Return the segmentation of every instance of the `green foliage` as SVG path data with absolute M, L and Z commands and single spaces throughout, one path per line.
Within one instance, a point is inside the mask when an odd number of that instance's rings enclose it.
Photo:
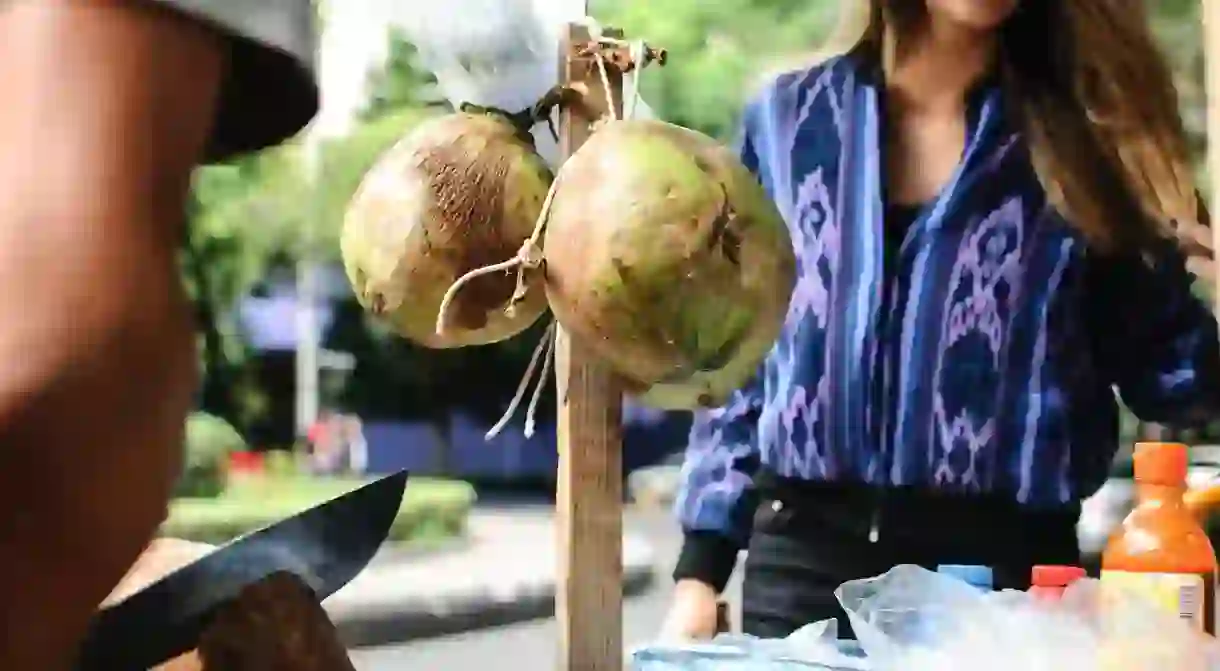
M 1204 60 L 1201 15 L 1201 3 L 1196 0 L 1160 0 L 1150 4 L 1151 23 L 1174 74 L 1174 80 L 1179 96 L 1183 121 L 1191 138 L 1193 147 L 1199 154 L 1201 161 L 1206 150 L 1206 104 L 1204 88 Z
M 246 449 L 245 441 L 232 425 L 220 418 L 204 413 L 194 413 L 187 419 L 184 437 L 184 468 L 176 489 L 176 497 L 215 497 L 220 495 L 225 488 L 229 454 Z
M 276 522 L 344 493 L 360 485 L 361 481 L 304 476 L 293 478 L 268 477 L 264 480 L 253 479 L 236 483 L 220 497 L 212 499 L 182 499 L 172 502 L 169 516 L 160 529 L 160 535 L 210 543 L 221 543 Z M 464 533 L 469 512 L 476 498 L 473 488 L 465 482 L 413 478 L 391 529 L 389 540 L 397 542 L 434 540 Z
M 271 477 L 294 477 L 302 474 L 303 470 L 302 465 L 304 455 L 291 450 L 277 449 L 264 452 L 264 461 L 266 474 Z
M 288 146 L 197 171 L 188 208 L 189 228 L 181 256 L 182 277 L 194 303 L 203 381 L 199 406 L 206 411 L 245 422 L 253 419 L 254 409 L 242 401 L 256 396 L 245 371 L 247 353 L 235 321 L 235 304 L 264 278 L 277 256 L 293 257 L 306 211 L 307 191 L 295 148 Z
M 388 37 L 388 53 L 384 67 L 369 74 L 369 98 L 359 117 L 364 121 L 372 121 L 387 115 L 397 113 L 404 109 L 420 109 L 443 106 L 444 102 L 438 99 L 435 91 L 436 79 L 431 73 L 419 66 L 416 48 L 404 38 L 400 30 L 392 28 Z
M 778 71 L 813 51 L 822 43 L 837 16 L 838 2 L 807 0 L 669 0 L 663 4 L 652 0 L 595 0 L 592 4 L 593 13 L 606 24 L 623 28 L 631 38 L 639 38 L 669 50 L 672 57 L 666 67 L 646 70 L 641 80 L 642 95 L 662 118 L 725 140 L 734 135 L 739 111 L 747 97 L 761 84 L 763 72 Z

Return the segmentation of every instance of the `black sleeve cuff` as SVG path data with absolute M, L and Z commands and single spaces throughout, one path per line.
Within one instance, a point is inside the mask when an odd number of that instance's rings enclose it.
M 733 572 L 741 545 L 718 533 L 706 531 L 687 531 L 673 575 L 674 580 L 691 579 L 698 580 L 712 586 L 718 593 L 723 591 Z

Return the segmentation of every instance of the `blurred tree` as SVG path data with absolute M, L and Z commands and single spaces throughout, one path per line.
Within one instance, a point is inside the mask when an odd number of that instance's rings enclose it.
M 221 418 L 205 412 L 194 412 L 186 419 L 184 435 L 184 460 L 183 469 L 175 488 L 175 496 L 208 498 L 220 496 L 226 485 L 229 456 L 234 452 L 247 451 L 248 447 L 239 432 L 228 422 Z
M 1206 104 L 1204 88 L 1204 56 L 1202 46 L 1201 4 L 1196 0 L 1160 0 L 1156 3 L 1149 3 L 1152 25 L 1167 56 L 1174 73 L 1175 84 L 1179 94 L 1183 119 L 1199 157 L 1201 168 L 1206 148 Z
M 714 3 L 703 0 L 671 0 L 661 3 L 650 0 L 592 0 L 593 14 L 609 25 L 623 28 L 629 36 L 641 38 L 669 50 L 674 56 L 664 68 L 650 68 L 641 79 L 641 92 L 647 102 L 662 118 L 725 140 L 734 136 L 739 111 L 749 94 L 762 83 L 765 73 L 795 65 L 801 57 L 812 53 L 823 42 L 837 16 L 838 0 L 722 0 Z
M 203 168 L 197 173 L 188 207 L 190 225 L 181 256 L 183 276 L 194 305 L 196 326 L 199 331 L 202 378 L 199 405 L 205 411 L 242 423 L 250 419 L 241 401 L 242 368 L 247 352 L 238 335 L 235 310 L 239 298 L 247 294 L 265 274 L 272 255 L 295 239 L 303 212 L 300 205 L 301 179 L 290 150 L 279 149 L 243 158 L 227 164 Z
M 364 121 L 373 121 L 389 114 L 394 114 L 406 109 L 418 110 L 433 107 L 443 107 L 445 103 L 436 91 L 436 79 L 431 73 L 419 66 L 416 48 L 403 37 L 401 30 L 393 27 L 388 34 L 388 53 L 384 66 L 373 70 L 369 75 L 369 98 L 359 117 Z

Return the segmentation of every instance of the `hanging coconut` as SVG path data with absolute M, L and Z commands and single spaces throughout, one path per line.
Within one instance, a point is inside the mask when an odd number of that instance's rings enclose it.
M 512 337 L 530 326 L 547 309 L 539 272 L 525 275 L 525 292 L 507 309 L 518 285 L 517 268 L 489 273 L 470 280 L 447 308 L 438 333 L 438 313 L 445 291 L 464 273 L 513 257 L 532 232 L 553 178 L 550 170 L 536 152 L 528 132 L 504 114 L 478 111 L 453 113 L 425 122 L 385 153 L 365 176 L 346 211 L 341 237 L 341 250 L 346 272 L 360 303 L 405 338 L 429 348 L 449 348 L 492 343 Z
M 785 223 L 767 195 L 734 154 L 703 134 L 655 120 L 612 121 L 597 132 L 566 162 L 558 178 L 547 220 L 545 243 L 547 297 L 557 320 L 576 340 L 614 367 L 644 404 L 671 409 L 717 406 L 749 380 L 779 335 L 795 282 L 794 250 Z

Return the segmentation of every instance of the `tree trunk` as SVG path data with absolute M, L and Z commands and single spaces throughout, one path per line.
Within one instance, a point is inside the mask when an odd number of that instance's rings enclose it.
M 206 270 L 206 255 L 188 245 L 186 252 L 186 271 L 190 276 L 196 288 L 194 307 L 195 328 L 201 332 L 203 337 L 203 350 L 202 354 L 204 371 L 200 392 L 199 406 L 203 411 L 222 417 L 233 418 L 236 409 L 233 397 L 232 371 L 225 354 L 223 337 L 219 328 L 217 311 L 210 278 Z

